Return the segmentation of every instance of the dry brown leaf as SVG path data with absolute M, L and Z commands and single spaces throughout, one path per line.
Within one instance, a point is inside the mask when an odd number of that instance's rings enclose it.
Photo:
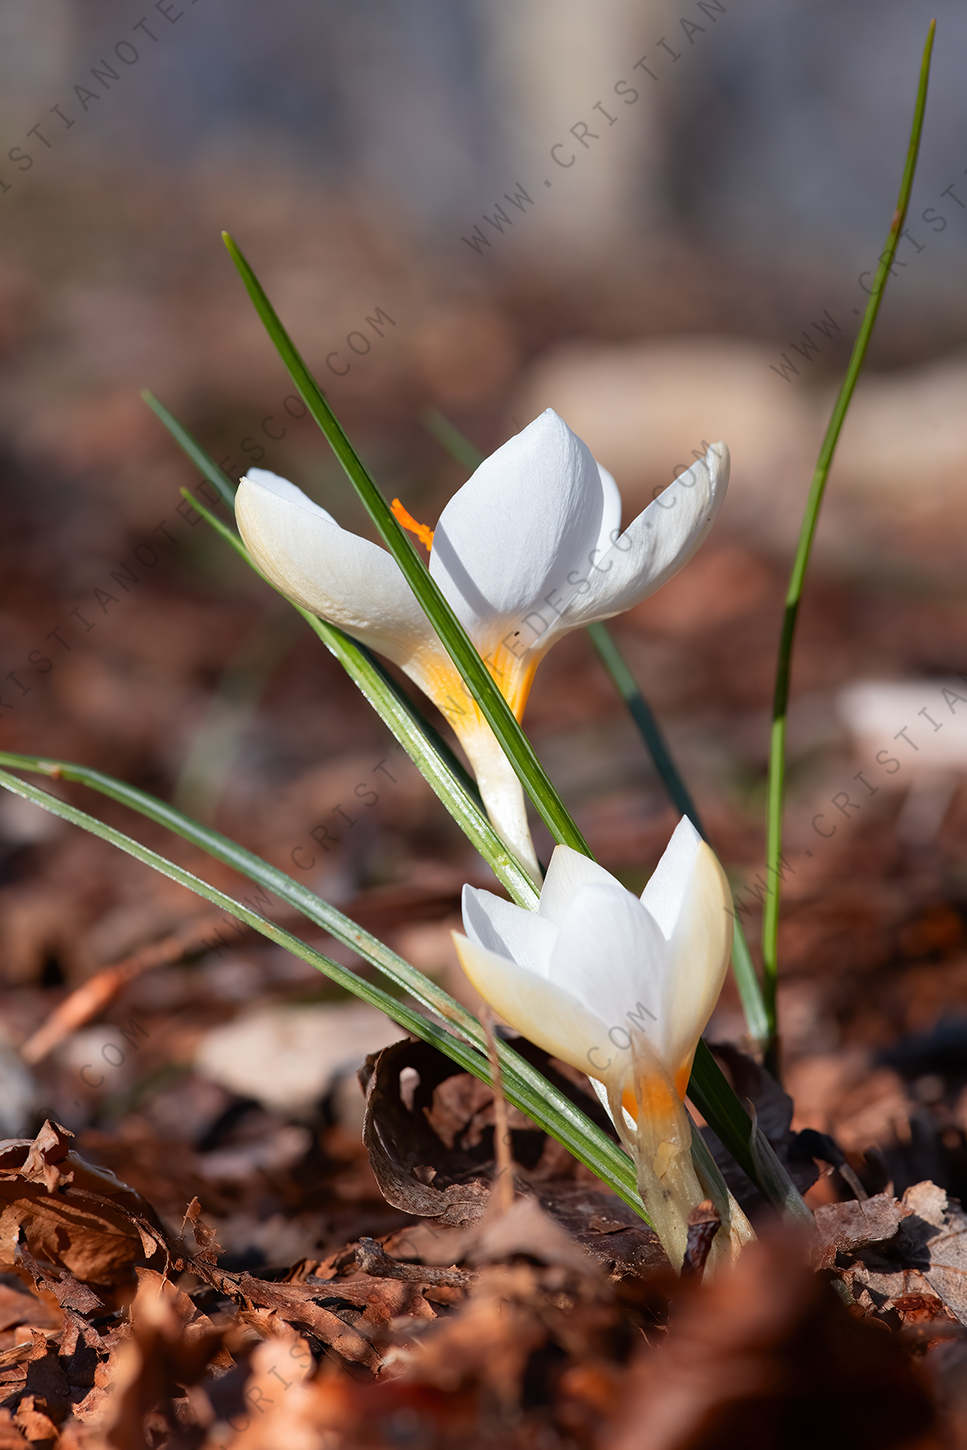
M 904 1218 L 908 1216 L 910 1210 L 890 1195 L 882 1194 L 864 1200 L 850 1200 L 822 1206 L 815 1210 L 813 1226 L 814 1240 L 814 1267 L 818 1269 L 833 1269 L 838 1253 L 852 1254 L 872 1244 L 882 1243 L 893 1238 Z
M 11 1272 L 16 1268 L 19 1240 L 36 1260 L 68 1271 L 81 1281 L 103 1285 L 116 1285 L 132 1280 L 134 1264 L 143 1263 L 163 1243 L 163 1233 L 151 1205 L 107 1170 L 93 1166 L 68 1148 L 70 1132 L 48 1120 L 35 1140 L 6 1140 L 0 1144 L 0 1272 Z
M 967 1214 L 957 1201 L 949 1199 L 943 1189 L 927 1181 L 912 1186 L 904 1192 L 903 1203 L 909 1213 L 902 1227 L 902 1245 L 911 1265 L 919 1269 L 930 1286 L 961 1323 L 967 1326 Z
M 363 1138 L 379 1188 L 387 1202 L 403 1211 L 450 1225 L 470 1224 L 482 1216 L 490 1194 L 479 1164 L 477 1175 L 468 1181 L 456 1181 L 456 1173 L 465 1180 L 473 1170 L 473 1159 L 447 1146 L 431 1128 L 416 1096 L 411 1107 L 404 1100 L 400 1086 L 401 1073 L 409 1067 L 419 1074 L 419 1087 L 424 1098 L 435 1083 L 455 1074 L 454 1066 L 442 1054 L 408 1038 L 369 1058 L 365 1069 L 366 1103 Z
M 173 1399 L 181 1396 L 182 1386 L 198 1384 L 207 1368 L 221 1353 L 224 1366 L 231 1363 L 222 1349 L 224 1334 L 196 1309 L 190 1298 L 152 1269 L 138 1270 L 138 1289 L 130 1311 L 130 1331 L 118 1335 L 107 1364 L 100 1367 L 96 1377 L 96 1389 L 107 1393 L 92 1396 L 79 1412 L 92 1420 L 104 1446 L 114 1450 L 130 1450 L 145 1443 L 145 1417 L 159 1411 L 170 1424 L 175 1422 Z
M 885 1328 L 855 1319 L 839 1304 L 830 1286 L 809 1270 L 807 1238 L 786 1233 L 748 1245 L 734 1267 L 680 1297 L 661 1353 L 642 1354 L 620 1407 L 620 1420 L 601 1450 L 811 1450 L 853 1450 L 871 1446 L 881 1450 L 939 1450 L 944 1445 L 935 1406 L 909 1358 Z

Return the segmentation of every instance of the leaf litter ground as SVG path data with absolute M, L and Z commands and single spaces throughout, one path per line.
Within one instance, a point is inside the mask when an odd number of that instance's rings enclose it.
M 967 797 L 956 780 L 934 833 L 908 830 L 910 788 L 883 792 L 823 844 L 807 825 L 863 763 L 831 722 L 834 689 L 857 675 L 957 675 L 963 631 L 953 603 L 875 598 L 872 585 L 817 584 L 806 610 L 797 676 L 807 727 L 795 751 L 784 940 L 785 1093 L 743 1054 L 737 1004 L 727 993 L 710 1036 L 739 1043 L 720 1058 L 818 1212 L 811 1241 L 779 1230 L 738 1175 L 732 1182 L 762 1234 L 734 1273 L 702 1286 L 698 1273 L 676 1282 L 649 1230 L 521 1116 L 509 1113 L 511 1164 L 495 1167 L 493 1095 L 421 1045 L 385 1037 L 365 1072 L 369 1099 L 338 1062 L 307 1105 L 287 1106 L 253 1078 L 247 1091 L 197 1070 L 203 1043 L 247 1012 L 336 1011 L 334 995 L 298 964 L 246 935 L 219 941 L 219 921 L 184 893 L 69 830 L 50 832 L 4 806 L 2 1113 L 7 1140 L 0 1153 L 0 1446 L 173 1447 L 510 1445 L 632 1447 L 967 1445 L 963 1198 L 967 1190 L 967 936 L 965 932 Z M 282 862 L 324 821 L 339 848 L 317 852 L 316 886 L 423 966 L 446 973 L 460 884 L 481 870 L 348 686 L 309 638 L 293 643 L 245 730 L 220 806 L 219 825 Z M 759 797 L 771 641 L 762 621 L 778 617 L 782 570 L 726 538 L 622 626 L 622 642 L 684 759 L 719 851 L 742 885 L 762 869 Z M 261 602 L 202 588 L 175 565 L 114 625 L 110 648 L 83 646 L 28 720 L 4 725 L 6 743 L 95 764 L 164 793 L 174 784 L 170 740 L 187 738 L 228 649 L 259 625 Z M 550 656 L 528 722 L 602 862 L 636 886 L 658 858 L 673 819 L 589 648 L 576 638 Z M 8 609 L 43 610 L 42 587 L 19 558 L 3 584 Z M 550 1067 L 559 1083 L 596 1109 L 569 1069 Z M 380 796 L 368 816 L 360 781 Z

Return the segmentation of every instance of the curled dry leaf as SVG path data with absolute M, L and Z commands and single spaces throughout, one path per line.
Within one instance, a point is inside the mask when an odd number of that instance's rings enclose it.
M 462 1075 L 445 1056 L 422 1042 L 406 1039 L 369 1058 L 360 1076 L 367 1093 L 363 1138 L 379 1188 L 387 1202 L 403 1211 L 448 1225 L 471 1224 L 483 1214 L 489 1197 L 487 1153 L 446 1146 L 427 1120 L 427 1110 L 432 1110 L 434 1089 L 445 1080 Z M 416 1081 L 407 1104 L 400 1081 L 407 1068 Z
M 163 1230 L 149 1203 L 110 1172 L 88 1163 L 68 1146 L 73 1134 L 48 1119 L 35 1140 L 6 1140 L 0 1144 L 0 1272 L 12 1272 L 16 1266 L 20 1241 L 36 1261 L 67 1271 L 83 1282 L 112 1286 L 133 1280 L 133 1265 L 146 1263 L 164 1244 Z

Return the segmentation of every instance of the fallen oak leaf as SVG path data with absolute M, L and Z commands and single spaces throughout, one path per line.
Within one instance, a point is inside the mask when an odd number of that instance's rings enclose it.
M 9 1410 L 0 1408 L 0 1450 L 29 1450 L 29 1443 L 23 1436 L 18 1428 L 13 1422 L 13 1418 Z
M 4 1336 L 25 1325 L 42 1329 L 59 1330 L 62 1324 L 62 1315 L 53 1305 L 28 1290 L 26 1286 L 0 1284 L 0 1335 Z
M 217 1241 L 217 1231 L 201 1217 L 201 1204 L 196 1195 L 187 1207 L 182 1225 L 182 1234 L 184 1234 L 185 1226 L 190 1223 L 197 1251 L 193 1257 L 199 1261 L 214 1265 L 222 1248 Z
M 208 1317 L 199 1311 L 188 1296 L 154 1270 L 138 1269 L 138 1290 L 131 1305 L 128 1325 L 116 1336 L 108 1363 L 99 1367 L 89 1404 L 77 1408 L 99 1433 L 100 1449 L 125 1450 L 150 1443 L 145 1434 L 145 1417 L 159 1411 L 172 1427 L 178 1422 L 173 1401 L 183 1399 L 183 1387 L 197 1386 L 212 1366 L 230 1367 L 232 1362 L 223 1347 L 225 1332 L 216 1328 Z

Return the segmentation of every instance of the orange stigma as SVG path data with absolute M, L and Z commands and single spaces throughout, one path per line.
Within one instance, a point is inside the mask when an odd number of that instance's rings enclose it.
M 404 529 L 413 534 L 429 551 L 432 547 L 434 531 L 427 526 L 416 521 L 409 513 L 398 498 L 392 500 L 391 509 L 394 516 Z

